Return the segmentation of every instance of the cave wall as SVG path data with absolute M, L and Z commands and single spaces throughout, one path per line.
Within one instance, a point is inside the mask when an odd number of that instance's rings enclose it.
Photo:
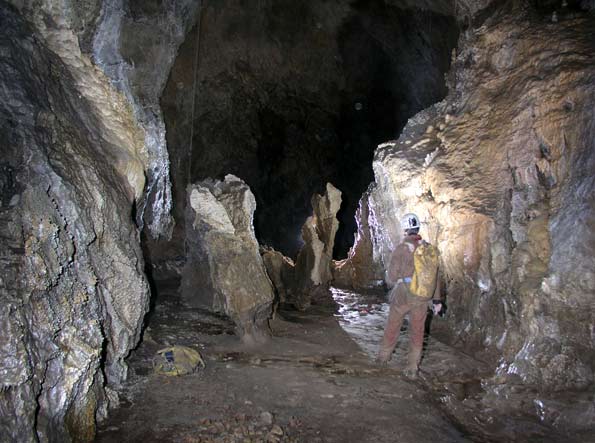
M 136 140 L 114 140 L 124 149 L 133 148 L 133 154 L 138 157 L 138 163 L 133 169 L 129 163 L 125 172 L 135 188 L 137 225 L 146 228 L 148 235 L 157 238 L 170 236 L 173 225 L 171 214 L 172 202 L 168 152 L 166 147 L 165 130 L 159 99 L 179 45 L 194 22 L 199 3 L 192 0 L 176 0 L 171 2 L 130 0 L 88 0 L 73 2 L 65 0 L 9 0 L 46 41 L 48 45 L 69 67 L 82 95 L 91 101 L 104 118 L 101 123 L 114 128 L 113 134 L 127 132 L 116 126 L 130 123 L 118 121 L 119 108 L 132 107 L 134 126 L 139 126 Z
M 143 269 L 144 262 L 139 244 L 139 234 L 132 217 L 133 200 L 142 190 L 142 161 L 134 150 L 142 146 L 141 132 L 134 122 L 132 110 L 114 94 L 92 69 L 87 77 L 61 58 L 43 36 L 30 26 L 14 8 L 2 3 L 0 9 L 1 32 L 0 41 L 0 125 L 1 153 L 0 186 L 1 196 L 0 221 L 2 233 L 0 295 L 0 434 L 5 441 L 92 441 L 97 420 L 105 416 L 110 401 L 117 404 L 115 389 L 126 378 L 127 368 L 124 359 L 139 340 L 143 317 L 148 308 L 149 292 Z M 107 94 L 114 99 L 112 108 L 98 108 L 96 99 Z M 81 91 L 81 83 L 86 77 L 85 92 Z
M 557 22 L 550 15 L 539 15 L 523 4 L 507 13 L 499 12 L 478 28 L 469 28 L 462 37 L 449 79 L 449 93 L 445 100 L 411 118 L 398 141 L 384 144 L 377 149 L 374 162 L 375 184 L 369 196 L 369 217 L 375 255 L 384 264 L 400 237 L 399 216 L 415 211 L 422 219 L 422 234 L 441 249 L 447 289 L 447 327 L 440 329 L 439 335 L 493 363 L 495 370 L 494 384 L 532 384 L 539 390 L 584 389 L 592 384 L 595 365 L 595 253 L 595 148 L 594 139 L 595 66 L 594 17 L 571 9 L 559 11 Z
M 170 238 L 173 227 L 169 152 L 166 147 L 165 126 L 159 101 L 179 46 L 194 23 L 200 2 L 193 0 L 179 0 L 164 2 L 160 0 L 104 0 L 90 53 L 95 64 L 110 78 L 112 85 L 124 94 L 133 108 L 135 116 L 144 133 L 144 147 L 147 157 L 146 175 L 147 183 L 143 193 L 138 199 L 136 217 L 138 226 L 145 228 L 151 238 Z
M 183 233 L 184 190 L 188 183 L 208 177 L 220 178 L 229 173 L 239 176 L 249 184 L 257 199 L 255 225 L 259 242 L 273 246 L 294 258 L 301 245 L 299 230 L 310 213 L 309 200 L 315 192 L 322 193 L 326 182 L 331 182 L 342 191 L 345 200 L 337 243 L 343 254 L 352 242 L 356 227 L 353 218 L 359 198 L 373 177 L 371 166 L 373 150 L 380 141 L 395 137 L 409 116 L 443 97 L 446 92 L 443 79 L 458 32 L 454 19 L 446 16 L 443 8 L 422 11 L 405 2 L 333 2 L 269 0 L 252 4 L 239 0 L 226 0 L 222 2 L 204 2 L 200 26 L 192 30 L 182 45 L 161 101 L 165 116 L 173 182 L 178 246 L 171 245 L 170 257 L 176 256 Z M 192 94 L 195 62 L 198 66 L 195 102 Z

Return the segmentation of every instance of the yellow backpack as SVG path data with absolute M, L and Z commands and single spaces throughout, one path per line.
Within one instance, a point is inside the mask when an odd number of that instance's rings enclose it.
M 153 362 L 155 373 L 170 376 L 177 376 L 190 374 L 197 371 L 200 367 L 205 368 L 205 364 L 199 352 L 193 349 L 183 346 L 175 346 L 165 348 L 157 351 L 157 356 Z
M 424 242 L 417 247 L 414 253 L 414 272 L 410 286 L 410 291 L 415 295 L 424 298 L 432 298 L 437 282 L 439 262 L 439 253 L 436 247 L 428 243 Z

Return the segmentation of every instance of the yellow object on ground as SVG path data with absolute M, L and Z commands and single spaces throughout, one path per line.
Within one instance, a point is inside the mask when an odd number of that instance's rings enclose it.
M 200 367 L 204 368 L 206 366 L 199 352 L 193 349 L 183 346 L 172 346 L 158 351 L 154 363 L 154 371 L 158 374 L 172 376 L 177 376 L 190 374 L 195 372 Z

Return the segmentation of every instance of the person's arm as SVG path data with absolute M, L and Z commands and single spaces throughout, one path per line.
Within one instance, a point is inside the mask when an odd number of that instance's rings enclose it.
M 391 256 L 390 264 L 387 270 L 387 277 L 386 281 L 389 286 L 394 286 L 399 279 L 404 277 L 403 272 L 402 257 L 404 257 L 405 250 L 408 250 L 407 246 L 402 243 L 396 247 Z

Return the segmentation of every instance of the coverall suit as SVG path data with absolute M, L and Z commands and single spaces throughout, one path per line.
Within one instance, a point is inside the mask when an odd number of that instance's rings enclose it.
M 425 325 L 429 299 L 420 297 L 411 293 L 409 289 L 409 283 L 403 282 L 413 277 L 414 267 L 413 254 L 415 250 L 421 243 L 421 237 L 416 234 L 406 236 L 404 240 L 393 252 L 387 274 L 387 284 L 392 287 L 389 298 L 391 299 L 389 314 L 378 358 L 382 362 L 387 362 L 390 358 L 398 340 L 401 326 L 405 315 L 409 314 L 410 347 L 408 357 L 407 370 L 417 371 L 421 357 Z M 434 293 L 432 299 L 441 300 L 439 279 L 437 278 Z

